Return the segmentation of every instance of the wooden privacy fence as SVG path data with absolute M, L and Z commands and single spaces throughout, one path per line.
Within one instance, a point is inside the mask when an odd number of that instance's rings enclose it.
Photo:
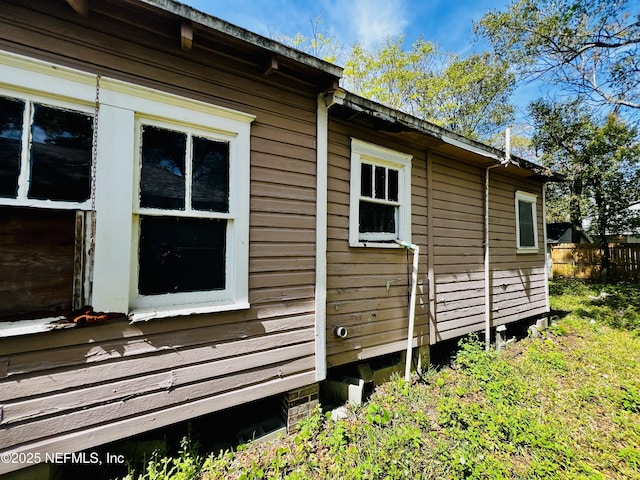
M 573 278 L 597 280 L 601 280 L 603 276 L 601 265 L 602 252 L 599 245 L 591 244 L 558 244 L 551 247 L 552 268 L 553 278 Z M 609 244 L 610 254 L 609 278 L 617 280 L 640 281 L 640 244 Z

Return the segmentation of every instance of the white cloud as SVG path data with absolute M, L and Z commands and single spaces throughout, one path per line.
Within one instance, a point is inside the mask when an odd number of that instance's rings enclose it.
M 373 47 L 388 37 L 396 36 L 402 33 L 409 22 L 406 17 L 405 3 L 401 0 L 356 0 L 353 4 L 353 18 L 356 19 L 355 28 L 358 39 L 364 46 L 369 48 Z
M 407 0 L 356 0 L 349 3 L 348 8 L 330 8 L 331 22 L 340 25 L 341 35 L 348 43 L 359 42 L 366 48 L 372 48 L 382 41 L 389 37 L 396 36 L 404 32 L 409 23 L 407 16 Z M 343 2 L 324 1 L 324 6 L 335 5 L 345 6 Z
M 310 24 L 319 14 L 322 18 L 321 31 L 328 32 L 338 41 L 347 46 L 357 41 L 367 48 L 371 48 L 387 38 L 404 33 L 410 22 L 408 13 L 411 0 L 237 0 L 230 2 L 211 0 L 180 0 L 183 2 L 242 27 L 268 37 L 275 33 L 292 36 L 297 32 L 309 35 Z

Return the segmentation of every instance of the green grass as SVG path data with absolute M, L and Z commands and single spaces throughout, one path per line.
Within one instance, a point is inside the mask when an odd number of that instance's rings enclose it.
M 640 336 L 640 283 L 624 283 L 613 285 L 592 284 L 574 281 L 567 282 L 552 282 L 550 286 L 551 300 L 551 310 L 569 311 L 576 317 L 600 322 L 616 328 L 627 330 L 636 336 Z M 601 297 L 605 297 L 601 300 L 590 301 L 590 297 Z
M 245 445 L 237 450 L 199 457 L 185 445 L 179 458 L 157 458 L 144 475 L 130 474 L 129 479 L 176 478 L 298 479 L 329 478 L 360 479 L 430 478 L 445 479 L 640 479 L 640 285 L 603 286 L 574 283 L 552 284 L 552 309 L 567 314 L 546 331 L 541 339 L 527 338 L 509 345 L 503 352 L 485 351 L 481 342 L 471 338 L 463 342 L 452 366 L 427 373 L 427 382 L 408 383 L 399 378 L 377 388 L 369 402 L 361 407 L 350 407 L 351 417 L 336 422 L 319 410 L 303 424 L 299 434 L 270 443 Z M 603 300 L 589 300 L 604 291 L 610 295 Z M 194 474 L 194 464 L 198 464 L 199 474 Z M 162 477 L 163 471 L 173 473 Z

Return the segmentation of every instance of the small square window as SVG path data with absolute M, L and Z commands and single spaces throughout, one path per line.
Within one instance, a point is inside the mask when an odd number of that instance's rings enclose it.
M 410 220 L 411 206 L 410 178 L 411 174 L 411 156 L 382 147 L 353 139 L 352 144 L 351 171 L 351 183 L 350 246 L 396 246 L 395 240 L 410 240 L 411 230 Z
M 93 124 L 93 118 L 87 114 L 36 104 L 35 103 L 31 128 L 31 179 L 29 187 L 28 197 L 33 199 L 66 201 L 71 202 L 83 202 L 89 199 L 91 186 L 91 167 Z
M 398 185 L 399 171 L 396 169 L 363 162 L 361 166 L 361 197 L 359 211 L 359 233 L 364 235 L 371 234 L 382 234 L 395 235 L 399 208 L 398 197 Z
M 536 253 L 538 250 L 537 225 L 537 215 L 536 208 L 537 196 L 528 193 L 518 191 L 516 194 L 516 216 L 517 226 L 516 233 L 518 253 Z

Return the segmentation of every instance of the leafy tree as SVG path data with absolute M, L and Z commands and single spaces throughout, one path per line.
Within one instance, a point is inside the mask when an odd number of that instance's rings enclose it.
M 488 53 L 472 54 L 468 58 L 441 52 L 435 44 L 419 39 L 406 51 L 403 46 L 404 37 L 388 38 L 372 51 L 368 51 L 359 44 L 354 45 L 345 66 L 344 80 L 347 88 L 362 96 L 372 99 L 393 108 L 401 110 L 471 138 L 488 139 L 498 130 L 502 129 L 513 119 L 514 109 L 509 100 L 514 84 L 514 76 L 509 71 L 507 63 Z
M 497 55 L 513 64 L 521 75 L 540 77 L 557 85 L 568 93 L 581 95 L 596 103 L 613 106 L 616 111 L 624 109 L 636 112 L 640 107 L 640 14 L 636 0 L 514 0 L 505 11 L 490 11 L 474 27 L 476 32 L 491 42 Z
M 640 169 L 638 165 L 640 158 L 640 145 L 637 140 L 638 130 L 631 128 L 614 115 L 609 115 L 603 125 L 594 129 L 592 139 L 588 146 L 587 151 L 591 159 L 587 166 L 586 177 L 590 195 L 590 210 L 593 221 L 591 230 L 597 233 L 603 249 L 603 266 L 606 280 L 609 263 L 608 234 L 616 235 L 628 231 L 636 231 L 640 225 L 640 219 L 635 211 L 628 208 L 640 199 Z
M 466 57 L 441 52 L 435 43 L 419 38 L 406 50 L 403 36 L 389 37 L 370 51 L 357 42 L 345 53 L 345 48 L 323 29 L 322 16 L 318 15 L 310 21 L 311 36 L 299 33 L 292 37 L 271 33 L 272 38 L 290 46 L 333 63 L 344 62 L 343 86 L 350 91 L 395 109 L 400 110 L 471 138 L 492 141 L 492 137 L 510 123 L 514 116 L 514 108 L 509 99 L 515 84 L 515 77 L 506 61 L 490 53 L 474 53 Z
M 275 32 L 277 31 L 270 32 L 270 37 L 284 44 L 324 60 L 331 63 L 336 63 L 342 60 L 344 47 L 329 33 L 323 29 L 323 24 L 322 15 L 319 14 L 309 21 L 311 32 L 310 37 L 301 33 L 297 33 L 292 37 Z
M 589 161 L 587 149 L 593 129 L 590 113 L 578 99 L 565 103 L 539 100 L 530 104 L 529 110 L 535 129 L 532 139 L 533 146 L 540 152 L 542 162 L 567 177 L 567 183 L 553 184 L 549 187 L 548 207 L 551 218 L 556 221 L 569 220 L 575 228 L 581 229 L 585 211 L 586 166 Z
M 492 134 L 503 130 L 514 118 L 514 108 L 509 99 L 513 91 L 515 78 L 509 71 L 507 63 L 484 51 L 483 53 L 474 53 L 467 57 L 448 56 L 449 60 L 444 66 L 440 74 L 422 84 L 418 97 L 418 106 L 421 117 L 439 125 L 471 138 L 489 140 Z
M 418 111 L 417 107 L 419 90 L 418 86 L 435 77 L 436 66 L 441 63 L 440 55 L 435 44 L 420 39 L 413 44 L 411 50 L 405 50 L 403 46 L 404 36 L 399 36 L 395 38 L 389 38 L 372 51 L 366 50 L 360 43 L 356 43 L 351 50 L 345 65 L 344 80 L 346 88 L 358 94 L 392 108 L 397 109 L 416 115 Z
M 617 234 L 627 230 L 637 230 L 640 225 L 640 218 L 629 207 L 640 200 L 640 146 L 637 129 L 627 124 L 613 113 L 601 120 L 579 99 L 564 103 L 555 103 L 551 101 L 538 101 L 531 104 L 530 110 L 536 129 L 532 139 L 535 146 L 542 150 L 542 159 L 545 164 L 566 175 L 569 182 L 552 186 L 548 198 L 549 209 L 556 220 L 560 220 L 562 210 L 568 213 L 569 219 L 577 228 L 582 228 L 582 222 L 587 216 L 591 221 L 590 231 L 599 239 L 603 251 L 602 266 L 606 278 L 609 262 L 608 235 Z

